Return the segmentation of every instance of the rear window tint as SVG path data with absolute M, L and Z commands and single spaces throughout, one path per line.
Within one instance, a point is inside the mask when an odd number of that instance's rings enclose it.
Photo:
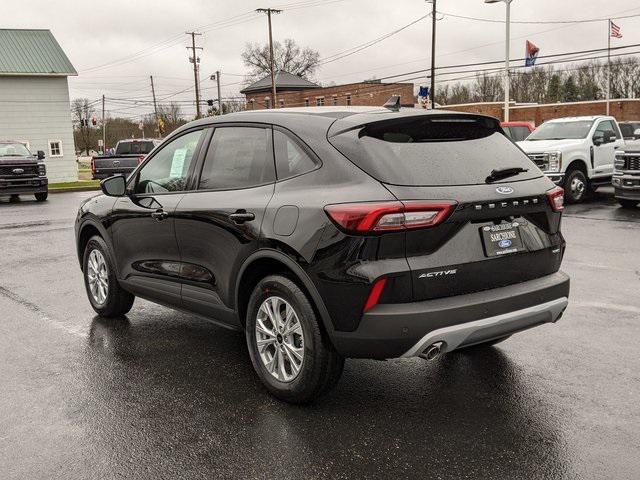
M 511 182 L 539 177 L 541 173 L 531 160 L 502 133 L 496 121 L 484 117 L 439 115 L 435 116 L 406 117 L 396 120 L 373 123 L 360 128 L 338 134 L 329 139 L 336 148 L 360 168 L 382 182 L 396 185 L 429 186 L 483 184 L 493 169 L 516 167 L 527 168 L 528 172 L 506 179 Z
M 155 146 L 153 142 L 137 141 L 139 142 L 126 142 L 118 144 L 116 151 L 116 155 L 137 154 L 148 154 Z

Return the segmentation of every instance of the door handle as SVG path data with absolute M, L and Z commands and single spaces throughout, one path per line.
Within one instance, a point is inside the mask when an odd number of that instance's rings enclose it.
M 237 224 L 241 224 L 255 219 L 255 214 L 251 212 L 247 212 L 244 210 L 239 210 L 234 213 L 229 215 L 228 218 L 232 221 Z
M 157 221 L 161 221 L 169 217 L 169 213 L 161 209 L 159 209 L 152 213 L 151 212 L 151 217 L 155 219 Z

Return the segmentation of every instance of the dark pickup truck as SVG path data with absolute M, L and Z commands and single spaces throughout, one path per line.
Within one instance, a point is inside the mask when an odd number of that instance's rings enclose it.
M 15 141 L 0 141 L 0 196 L 8 195 L 14 198 L 22 194 L 33 194 L 38 201 L 46 201 L 48 194 L 48 180 L 46 176 L 46 167 L 43 161 L 45 157 L 44 151 L 39 151 L 34 156 L 23 143 Z
M 119 141 L 116 146 L 115 155 L 94 156 L 91 161 L 92 179 L 103 179 L 118 174 L 129 175 L 155 147 L 162 142 L 156 139 L 129 139 Z

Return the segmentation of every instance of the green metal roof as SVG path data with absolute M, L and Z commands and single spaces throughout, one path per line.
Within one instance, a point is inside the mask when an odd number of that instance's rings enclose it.
M 0 76 L 11 75 L 55 75 L 62 76 L 77 75 L 77 72 L 52 34 L 50 30 L 0 29 Z

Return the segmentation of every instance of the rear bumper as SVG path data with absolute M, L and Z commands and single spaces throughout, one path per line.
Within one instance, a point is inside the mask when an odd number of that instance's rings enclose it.
M 30 194 L 48 192 L 48 179 L 45 177 L 31 177 L 29 178 L 18 178 L 14 179 L 10 178 L 4 178 L 0 179 L 0 196 L 7 195 L 11 195 Z
M 357 330 L 353 332 L 333 332 L 334 347 L 344 356 L 359 358 L 389 358 L 417 356 L 432 343 L 443 342 L 444 352 L 512 334 L 538 325 L 558 321 L 567 305 L 569 293 L 569 277 L 561 271 L 541 278 L 513 285 L 465 295 L 404 304 L 379 304 L 364 315 Z
M 101 171 L 93 172 L 92 175 L 92 179 L 97 180 L 102 180 L 108 178 L 112 176 L 121 174 L 127 177 L 135 170 L 135 166 L 131 168 L 124 168 L 116 170 Z

